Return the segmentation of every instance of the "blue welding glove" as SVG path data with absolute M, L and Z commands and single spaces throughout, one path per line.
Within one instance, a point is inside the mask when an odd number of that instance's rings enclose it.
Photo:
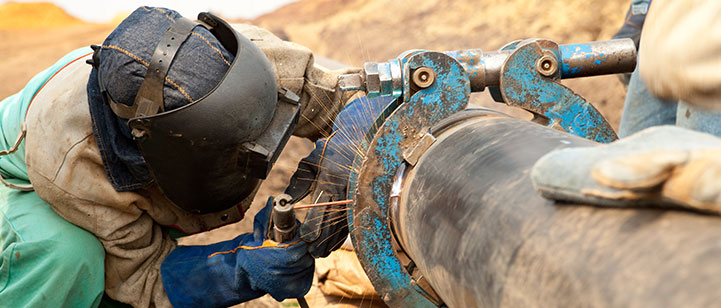
M 306 244 L 297 237 L 290 242 L 279 243 L 266 239 L 268 231 L 272 203 L 269 199 L 267 206 L 255 216 L 253 233 L 243 234 L 232 240 L 204 246 L 179 246 L 168 255 L 162 264 L 161 271 L 163 285 L 173 307 L 226 307 L 257 298 L 267 293 L 277 300 L 301 297 L 310 289 L 314 272 L 314 259 L 308 254 Z
M 286 191 L 296 201 L 303 198 L 312 192 L 312 199 L 313 203 L 332 201 L 346 200 L 350 172 L 356 155 L 363 155 L 361 148 L 361 143 L 367 132 L 374 124 L 376 119 L 393 100 L 389 97 L 372 98 L 362 97 L 348 103 L 335 119 L 333 130 L 330 136 L 318 140 L 312 153 L 300 162 Z M 348 205 L 335 205 L 322 208 L 314 208 L 310 209 L 300 229 L 301 237 L 308 245 L 310 254 L 317 258 L 326 257 L 334 250 L 340 247 L 348 235 L 348 228 L 346 210 Z

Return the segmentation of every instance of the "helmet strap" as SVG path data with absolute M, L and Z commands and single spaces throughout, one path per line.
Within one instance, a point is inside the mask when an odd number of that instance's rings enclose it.
M 156 47 L 145 75 L 144 79 L 136 96 L 133 105 L 129 106 L 115 101 L 111 98 L 102 81 L 101 74 L 98 73 L 98 79 L 100 90 L 109 106 L 118 117 L 125 119 L 130 119 L 145 116 L 153 115 L 165 111 L 164 101 L 163 96 L 164 84 L 169 68 L 178 50 L 182 44 L 190 35 L 195 26 L 199 25 L 204 26 L 204 24 L 185 18 L 178 18 L 166 31 Z M 93 66 L 99 69 L 99 53 L 101 49 L 96 46 L 93 46 L 95 50 L 93 57 Z

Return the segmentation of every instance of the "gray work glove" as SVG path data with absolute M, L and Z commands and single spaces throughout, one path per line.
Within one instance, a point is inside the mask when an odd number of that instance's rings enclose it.
M 554 151 L 542 157 L 533 167 L 531 177 L 535 187 L 543 196 L 550 199 L 606 206 L 624 207 L 637 206 L 666 207 L 677 207 L 706 212 L 721 214 L 721 139 L 707 134 L 672 126 L 660 126 L 650 128 L 610 144 L 587 148 L 570 148 Z

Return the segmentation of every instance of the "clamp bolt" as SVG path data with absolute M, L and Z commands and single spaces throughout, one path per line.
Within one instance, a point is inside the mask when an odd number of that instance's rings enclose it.
M 558 68 L 558 63 L 553 55 L 546 54 L 539 58 L 536 62 L 536 70 L 542 75 L 546 77 L 551 77 L 557 72 Z
M 412 77 L 413 82 L 418 88 L 423 89 L 430 87 L 434 83 L 435 79 L 435 72 L 431 69 L 427 67 L 420 67 L 413 72 Z

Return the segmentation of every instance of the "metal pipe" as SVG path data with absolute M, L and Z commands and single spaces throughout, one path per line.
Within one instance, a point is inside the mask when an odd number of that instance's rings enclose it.
M 563 79 L 610 74 L 633 72 L 636 65 L 636 47 L 631 39 L 613 39 L 615 40 L 596 41 L 576 44 L 558 45 L 561 65 L 561 78 Z M 483 91 L 484 87 L 491 86 L 498 86 L 500 82 L 500 73 L 506 60 L 510 55 L 512 51 L 500 51 L 484 52 L 479 49 L 470 49 L 466 50 L 444 52 L 459 61 L 466 71 L 471 82 L 471 91 L 476 92 Z
M 600 41 L 578 44 L 559 45 L 559 47 L 562 57 L 561 66 L 562 78 L 566 79 L 570 78 L 632 72 L 635 68 L 636 64 L 636 47 L 631 39 L 615 39 L 613 40 Z
M 636 47 L 631 39 L 616 39 L 611 40 L 565 45 L 557 45 L 559 50 L 561 73 L 561 78 L 569 78 L 631 72 L 636 68 Z M 343 91 L 360 90 L 365 91 L 370 95 L 390 95 L 399 96 L 402 90 L 401 73 L 402 62 L 396 59 L 380 63 L 370 62 L 364 63 L 364 69 L 361 73 L 349 74 L 339 76 L 339 86 Z M 481 92 L 488 86 L 498 86 L 500 82 L 500 73 L 506 60 L 511 55 L 512 50 L 484 52 L 480 49 L 460 50 L 443 52 L 456 59 L 464 68 L 471 84 L 471 92 Z M 414 50 L 403 54 L 408 55 L 424 51 Z
M 472 92 L 480 92 L 484 90 L 486 86 L 499 86 L 501 69 L 506 60 L 510 55 L 512 51 L 498 51 L 484 52 L 479 49 L 469 49 L 467 50 L 450 51 L 444 52 L 458 61 L 463 67 L 470 81 Z
M 717 305 L 721 299 L 718 289 L 721 283 L 721 221 L 719 217 L 683 211 L 642 208 L 605 208 L 574 204 L 558 204 L 540 197 L 535 191 L 529 178 L 529 171 L 536 160 L 549 151 L 564 147 L 593 146 L 593 142 L 518 119 L 486 116 L 465 118 L 435 130 L 436 140 L 411 169 L 406 169 L 398 204 L 392 211 L 390 223 L 398 241 L 426 279 L 448 307 L 636 307 L 704 307 Z

